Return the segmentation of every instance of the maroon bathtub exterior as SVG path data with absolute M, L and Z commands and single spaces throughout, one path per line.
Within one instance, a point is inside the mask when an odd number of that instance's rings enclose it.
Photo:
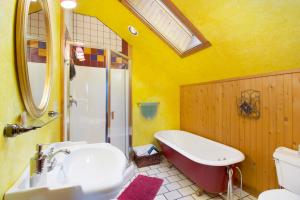
M 189 159 L 176 151 L 165 144 L 161 142 L 159 142 L 163 153 L 166 158 L 178 169 L 184 174 L 201 188 L 205 191 L 211 193 L 222 193 L 226 191 L 228 182 L 227 167 L 225 166 L 210 166 L 197 163 Z

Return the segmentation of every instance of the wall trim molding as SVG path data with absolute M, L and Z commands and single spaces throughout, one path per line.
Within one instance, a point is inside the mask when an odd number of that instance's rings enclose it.
M 180 87 L 184 87 L 196 85 L 203 85 L 215 83 L 221 83 L 234 81 L 250 79 L 257 78 L 265 77 L 270 76 L 274 76 L 286 74 L 300 73 L 300 68 L 295 68 L 297 69 L 292 69 L 284 70 L 269 72 L 258 74 L 248 75 L 244 76 L 240 76 L 236 77 L 228 78 L 217 80 L 206 81 L 197 83 L 185 84 L 180 86 Z

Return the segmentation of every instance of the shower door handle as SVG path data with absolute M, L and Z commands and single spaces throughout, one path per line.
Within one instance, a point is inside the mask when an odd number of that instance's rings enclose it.
M 73 97 L 74 96 L 70 96 L 69 99 L 70 106 L 72 106 L 74 103 L 76 106 L 76 108 L 78 103 L 77 102 Z
M 111 119 L 114 120 L 115 118 L 115 112 L 113 110 L 111 113 Z

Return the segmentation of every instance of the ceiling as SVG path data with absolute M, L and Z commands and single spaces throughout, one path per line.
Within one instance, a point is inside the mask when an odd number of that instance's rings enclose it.
M 299 55 L 300 49 L 300 12 L 300 1 L 288 0 L 254 0 L 250 1 L 228 0 L 217 0 L 213 1 L 201 0 L 173 0 L 173 2 L 200 31 L 211 42 L 212 46 L 185 58 L 180 57 L 147 27 L 117 0 L 78 0 L 78 6 L 75 12 L 81 13 L 98 17 L 104 23 L 116 32 L 133 46 L 133 56 L 139 54 L 144 54 L 145 62 L 151 62 L 154 69 L 155 67 L 175 82 L 179 84 L 184 84 L 225 78 L 266 72 L 299 67 L 300 63 Z M 133 25 L 139 32 L 139 36 L 135 37 L 129 34 L 128 29 L 128 25 Z

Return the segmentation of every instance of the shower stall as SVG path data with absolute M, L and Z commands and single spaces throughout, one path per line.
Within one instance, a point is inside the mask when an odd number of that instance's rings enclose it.
M 67 140 L 74 141 L 85 141 L 89 143 L 94 143 L 107 142 L 119 148 L 129 159 L 132 147 L 131 138 L 132 121 L 131 116 L 131 62 L 128 56 L 113 50 L 96 50 L 101 53 L 96 55 L 96 64 L 86 58 L 89 62 L 84 61 L 80 65 L 75 62 L 74 65 L 76 76 L 69 81 L 68 93 L 70 98 L 67 103 L 68 114 L 67 133 Z

